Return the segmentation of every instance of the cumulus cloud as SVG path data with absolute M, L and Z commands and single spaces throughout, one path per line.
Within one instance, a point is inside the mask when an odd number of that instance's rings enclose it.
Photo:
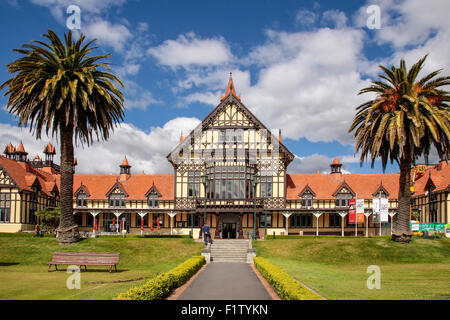
M 306 27 L 310 27 L 314 25 L 318 19 L 317 14 L 312 11 L 305 9 L 300 9 L 297 13 L 295 19 L 297 24 Z
M 217 38 L 201 39 L 191 32 L 184 35 L 179 35 L 176 40 L 166 40 L 159 46 L 148 49 L 148 53 L 152 56 L 155 57 L 160 64 L 174 68 L 181 67 L 179 66 L 186 67 L 193 65 L 215 65 L 230 62 L 233 58 L 233 56 L 226 41 L 221 37 Z
M 125 26 L 121 24 L 113 24 L 105 20 L 100 19 L 95 21 L 91 22 L 84 27 L 82 31 L 90 38 L 97 38 L 101 44 L 106 45 L 112 47 L 117 51 L 123 51 L 124 47 L 132 36 L 130 30 Z
M 296 155 L 294 159 L 289 166 L 287 172 L 290 173 L 308 173 L 310 174 L 315 173 L 318 171 L 325 174 L 330 172 L 330 164 L 332 163 L 333 159 L 320 154 L 314 154 L 309 156 L 303 157 Z M 341 160 L 340 161 L 342 164 L 342 173 L 351 173 L 345 169 L 347 169 L 346 163 Z
M 75 154 L 78 164 L 76 173 L 89 173 L 118 174 L 119 166 L 126 154 L 132 168 L 132 172 L 137 173 L 144 171 L 148 173 L 172 173 L 173 169 L 166 157 L 179 142 L 181 131 L 187 133 L 194 129 L 201 121 L 196 118 L 179 117 L 169 121 L 161 127 L 151 127 L 148 131 L 144 131 L 128 123 L 123 123 L 117 127 L 106 142 L 95 142 L 89 147 L 75 146 Z M 58 155 L 55 159 L 59 164 L 59 145 L 58 140 L 44 137 L 39 142 L 30 134 L 28 129 L 0 123 L 0 148 L 10 143 L 17 147 L 22 140 L 25 150 L 29 153 L 28 157 L 31 161 L 37 155 L 43 158 L 42 150 L 47 143 L 51 142 L 56 146 Z

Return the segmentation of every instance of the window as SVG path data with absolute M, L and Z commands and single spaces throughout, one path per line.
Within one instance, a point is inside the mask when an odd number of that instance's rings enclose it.
M 330 213 L 329 218 L 329 227 L 340 227 L 341 225 L 341 218 L 339 214 L 335 213 Z
M 125 207 L 125 196 L 122 194 L 111 194 L 109 198 L 109 206 L 112 207 Z
M 353 198 L 352 194 L 346 193 L 344 194 L 338 194 L 336 197 L 335 203 L 336 207 L 348 207 L 348 200 L 353 199 Z
M 312 207 L 313 199 L 313 195 L 309 193 L 306 193 L 302 195 L 302 207 Z
M 76 201 L 77 207 L 87 207 L 87 199 L 86 201 L 87 196 L 86 193 L 82 192 L 79 192 L 77 196 L 77 203 Z
M 260 216 L 260 227 L 265 227 L 265 223 L 264 223 L 266 220 L 266 224 L 268 228 L 272 227 L 272 214 L 265 215 L 263 214 L 261 215 Z
M 56 207 L 56 199 L 58 195 L 56 191 L 52 191 L 51 194 L 52 195 L 49 199 L 49 202 L 48 203 L 50 207 Z
M 159 207 L 159 203 L 158 196 L 157 194 L 150 194 L 148 197 L 148 207 L 151 208 L 157 208 Z
M 31 193 L 29 210 L 28 215 L 28 223 L 31 224 L 36 224 L 37 220 L 35 213 L 37 211 L 38 201 L 38 196 L 39 188 L 37 187 L 33 187 L 33 192 Z
M 272 195 L 272 181 L 273 177 L 271 176 L 261 176 L 260 180 L 261 186 L 260 184 L 261 190 L 261 197 L 271 197 Z
M 199 197 L 200 195 L 201 172 L 199 171 L 192 171 L 188 172 L 188 196 L 191 197 Z
M 157 228 L 158 224 L 157 226 L 157 220 L 159 216 L 159 225 L 161 228 L 164 227 L 164 214 L 162 213 L 158 214 L 153 214 L 153 222 L 154 228 Z
M 432 223 L 436 223 L 437 221 L 437 194 L 432 192 L 435 188 L 431 186 L 428 188 L 429 206 L 429 222 Z
M 10 194 L 8 193 L 0 193 L 0 222 L 10 222 Z
M 191 228 L 194 227 L 200 227 L 200 219 L 198 215 L 196 215 L 188 214 L 188 218 L 187 227 Z M 193 225 L 192 223 L 193 220 Z
M 311 228 L 312 226 L 312 215 L 310 214 L 292 214 L 290 218 L 290 227 L 293 228 Z
M 210 196 L 214 196 L 215 199 L 236 199 L 253 198 L 253 188 L 251 183 L 255 170 L 255 168 L 242 166 L 217 166 L 207 170 L 209 181 L 209 185 L 208 192 Z
M 136 214 L 136 227 L 139 228 L 141 227 L 141 221 L 142 219 L 140 215 L 138 214 Z M 144 225 L 144 227 L 148 227 L 148 220 L 149 222 L 148 214 L 146 214 L 143 219 L 144 219 L 143 227 Z

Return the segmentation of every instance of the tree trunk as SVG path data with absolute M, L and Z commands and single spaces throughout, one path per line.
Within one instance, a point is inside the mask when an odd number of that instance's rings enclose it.
M 411 185 L 411 164 L 412 162 L 409 158 L 405 159 L 401 158 L 400 161 L 400 175 L 399 184 L 398 205 L 398 209 L 395 223 L 393 226 L 392 240 L 403 243 L 407 243 L 411 240 L 412 234 L 410 227 L 410 219 L 411 197 L 410 187 Z
M 80 237 L 77 224 L 75 222 L 73 215 L 73 161 L 74 157 L 73 140 L 73 133 L 74 131 L 73 126 L 66 126 L 61 125 L 60 130 L 61 155 L 60 174 L 60 206 L 61 210 L 60 215 L 60 223 L 58 229 L 58 238 L 60 244 L 72 244 L 79 241 Z

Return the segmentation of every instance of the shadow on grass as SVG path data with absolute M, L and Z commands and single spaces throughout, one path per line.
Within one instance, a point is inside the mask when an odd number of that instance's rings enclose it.
M 21 264 L 18 262 L 0 262 L 0 267 L 5 266 L 11 266 Z
M 88 273 L 92 272 L 103 273 L 109 273 L 109 268 L 107 269 L 90 269 L 88 268 L 86 272 L 83 266 L 80 269 L 81 273 Z M 118 268 L 116 272 L 114 268 L 113 267 L 111 274 L 118 273 L 129 271 L 128 269 L 120 269 Z M 56 272 L 61 271 L 66 272 L 67 270 L 67 268 L 62 268 L 58 267 L 58 271 L 53 268 L 47 272 Z

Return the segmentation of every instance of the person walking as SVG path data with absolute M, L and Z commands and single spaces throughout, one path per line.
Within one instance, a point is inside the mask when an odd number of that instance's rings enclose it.
M 40 237 L 40 228 L 39 224 L 36 224 L 34 229 L 35 233 L 36 234 L 32 237 Z
M 208 239 L 212 238 L 211 237 L 210 233 L 210 229 L 208 225 L 206 224 L 202 227 L 202 231 L 204 236 L 204 242 L 206 247 L 208 243 Z

